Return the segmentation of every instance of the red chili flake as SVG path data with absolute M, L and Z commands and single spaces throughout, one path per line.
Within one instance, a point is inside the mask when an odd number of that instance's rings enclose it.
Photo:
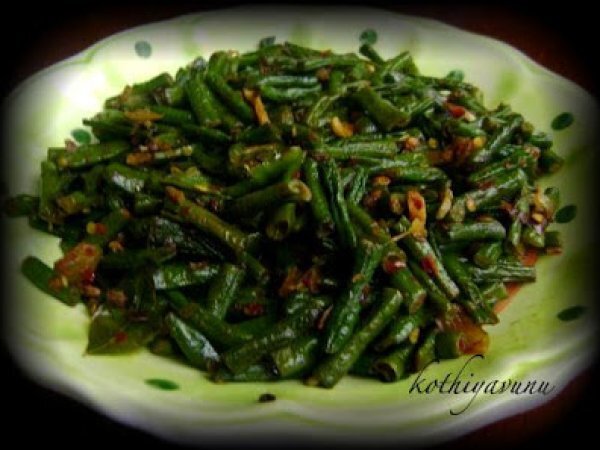
M 422 209 L 424 205 L 422 199 L 416 196 L 412 196 L 411 200 L 413 205 L 418 209 Z
M 362 305 L 366 305 L 368 302 L 371 291 L 371 287 L 369 285 L 365 285 L 362 290 L 360 296 L 359 303 Z
M 455 161 L 456 164 L 459 165 L 465 162 L 466 158 L 474 151 L 473 139 L 460 136 L 456 136 L 453 140 L 452 145 Z
M 293 292 L 297 291 L 301 280 L 302 274 L 298 268 L 294 266 L 288 270 L 286 276 L 283 281 L 278 291 L 280 297 L 286 298 Z
M 208 262 L 204 261 L 197 261 L 195 262 L 190 262 L 189 265 L 190 269 L 195 270 L 201 270 L 208 266 Z
M 264 314 L 264 305 L 261 304 L 256 302 L 253 302 L 246 305 L 244 305 L 243 310 L 244 315 L 248 316 L 253 317 L 259 316 Z
M 361 273 L 357 273 L 353 275 L 351 279 L 352 283 L 356 283 L 360 282 L 365 278 L 363 274 Z
M 61 289 L 65 287 L 62 281 L 61 276 L 58 276 L 53 278 L 49 281 L 48 286 L 51 290 L 55 292 L 59 292 Z
M 100 235 L 105 235 L 108 231 L 107 227 L 105 224 L 101 223 L 96 223 L 95 226 L 95 234 Z
M 520 256 L 521 263 L 525 266 L 531 267 L 534 266 L 537 261 L 538 255 L 538 254 L 537 250 L 529 248 L 524 254 Z
M 111 289 L 107 291 L 106 297 L 109 303 L 119 308 L 125 307 L 127 300 L 127 296 L 122 290 L 118 289 Z
M 377 204 L 380 199 L 383 195 L 383 191 L 380 189 L 374 189 L 365 195 L 363 201 L 363 206 L 364 206 L 368 209 L 373 209 Z
M 465 354 L 486 354 L 489 343 L 489 336 L 479 325 L 475 324 L 462 308 L 455 307 L 445 314 L 440 323 L 442 330 L 447 331 L 452 331 L 461 332 L 463 336 L 459 344 L 460 351 Z
M 89 268 L 87 268 L 82 271 L 81 275 L 81 279 L 83 283 L 87 284 L 91 284 L 94 282 L 95 278 L 95 271 Z
M 422 259 L 421 262 L 421 266 L 425 272 L 431 275 L 436 274 L 437 274 L 439 269 L 433 256 L 432 255 L 428 255 Z
M 446 102 L 446 107 L 452 116 L 456 118 L 459 118 L 464 116 L 466 112 L 465 108 L 459 105 L 454 104 L 449 102 Z
M 312 267 L 306 271 L 302 276 L 301 281 L 304 286 L 312 293 L 318 293 L 321 280 L 321 278 L 317 268 L 316 267 Z
M 316 325 L 317 330 L 321 331 L 324 328 L 328 318 L 332 311 L 333 307 L 333 305 L 331 305 L 322 313 L 317 322 Z
M 499 208 L 506 211 L 507 212 L 512 215 L 514 209 L 513 205 L 505 200 L 502 200 L 500 204 Z
M 406 263 L 396 255 L 391 255 L 386 257 L 383 262 L 382 267 L 385 273 L 391 275 L 406 267 Z
M 128 336 L 126 332 L 122 331 L 118 331 L 114 336 L 114 339 L 116 343 L 121 343 L 125 342 L 128 338 Z
M 480 189 L 488 189 L 494 186 L 495 184 L 493 180 L 486 180 L 486 181 L 477 184 Z
M 214 212 L 217 212 L 219 208 L 219 205 L 217 200 L 213 198 L 209 200 L 207 205 L 210 210 Z
M 467 354 L 469 347 L 466 340 L 462 338 L 459 338 L 458 346 L 460 354 Z
M 507 282 L 506 285 L 507 290 L 509 298 L 516 294 L 516 292 L 520 289 L 521 285 L 521 283 L 515 282 Z
M 84 248 L 83 252 L 85 255 L 86 256 L 92 256 L 96 255 L 97 251 L 96 250 L 93 246 L 87 245 Z

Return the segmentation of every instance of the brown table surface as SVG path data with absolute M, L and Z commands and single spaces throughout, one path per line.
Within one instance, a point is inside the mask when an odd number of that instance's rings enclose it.
M 557 15 L 540 19 L 535 14 L 523 12 L 521 7 L 496 7 L 413 5 L 387 7 L 398 12 L 431 17 L 465 29 L 500 39 L 520 49 L 536 61 L 570 79 L 592 92 L 596 92 L 592 73 L 573 48 L 580 36 L 569 32 L 572 28 L 557 29 L 556 24 L 561 22 Z M 198 5 L 186 4 L 138 7 L 113 5 L 105 8 L 95 7 L 69 14 L 42 27 L 42 31 L 29 36 L 27 48 L 15 64 L 7 87 L 13 86 L 38 70 L 84 49 L 98 40 L 116 32 L 151 21 L 162 20 L 199 9 Z M 589 370 L 576 378 L 555 398 L 539 408 L 499 421 L 442 446 L 441 448 L 472 448 L 485 444 L 487 448 L 514 446 L 527 442 L 539 440 L 545 435 L 556 433 L 556 429 L 561 427 L 570 433 L 582 432 L 583 428 L 571 416 L 584 410 L 583 393 L 588 397 L 593 376 Z

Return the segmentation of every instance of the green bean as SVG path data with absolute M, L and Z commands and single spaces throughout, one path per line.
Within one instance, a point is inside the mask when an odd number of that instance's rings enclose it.
M 384 229 L 362 208 L 355 203 L 347 200 L 347 208 L 351 218 L 362 230 L 365 234 L 372 238 L 377 242 L 389 246 L 395 247 L 395 244 L 391 241 L 391 237 L 388 232 Z
M 404 167 L 397 167 L 384 170 L 383 173 L 394 181 L 408 183 L 424 183 L 441 182 L 448 179 L 447 175 L 442 170 L 435 167 L 428 167 L 406 166 Z
M 531 247 L 538 248 L 545 248 L 545 235 L 543 231 L 540 231 L 535 228 L 531 226 L 527 226 L 523 229 L 522 236 L 522 242 L 527 245 Z
M 409 52 L 405 51 L 383 63 L 374 74 L 373 79 L 374 84 L 378 84 L 386 80 L 395 72 L 405 73 L 412 75 L 416 75 L 418 72 L 416 67 Z
M 57 159 L 57 166 L 62 170 L 69 168 L 74 169 L 88 167 L 101 162 L 113 160 L 126 152 L 130 147 L 129 143 L 122 141 L 114 141 L 103 143 L 82 145 L 74 151 L 65 153 Z
M 564 164 L 564 158 L 559 155 L 551 149 L 547 149 L 542 151 L 540 155 L 538 163 L 540 168 L 545 172 L 551 174 L 559 171 Z
M 225 80 L 215 73 L 208 72 L 205 77 L 205 81 L 212 90 L 236 116 L 246 123 L 251 123 L 254 119 L 254 113 L 248 104 L 243 99 L 241 93 L 234 90 L 229 86 Z
M 21 194 L 6 200 L 3 206 L 3 212 L 9 217 L 29 216 L 35 213 L 39 209 L 40 197 L 25 194 Z
M 339 381 L 342 376 L 348 372 L 369 344 L 384 328 L 392 319 L 402 304 L 402 296 L 399 291 L 392 289 L 384 288 L 378 309 L 374 310 L 363 326 L 344 343 L 339 350 L 327 358 L 323 363 L 319 364 L 311 376 L 306 382 L 310 385 L 319 385 L 327 388 L 331 388 Z
M 211 314 L 202 308 L 197 304 L 189 302 L 185 296 L 179 291 L 174 290 L 167 292 L 168 300 L 177 312 L 178 316 L 191 326 L 207 337 L 210 342 L 216 345 L 226 348 L 242 344 L 253 339 L 253 335 L 225 322 L 217 319 Z
M 382 64 L 385 62 L 384 61 L 381 57 L 372 46 L 372 45 L 365 43 L 359 48 L 359 52 L 366 57 L 376 64 Z
M 552 231 L 546 230 L 544 236 L 544 242 L 546 251 L 552 253 L 556 253 L 562 251 L 563 243 L 562 236 L 559 231 Z
M 73 286 L 63 285 L 57 286 L 52 282 L 56 275 L 53 270 L 36 257 L 29 256 L 21 263 L 21 272 L 32 284 L 45 293 L 57 299 L 66 305 L 73 306 L 80 302 L 80 294 L 78 289 Z
M 524 218 L 529 211 L 530 206 L 530 202 L 528 196 L 522 194 L 515 203 L 515 211 L 516 213 L 509 227 L 507 235 L 507 240 L 509 244 L 514 248 L 512 249 L 517 249 L 521 240 L 522 235 L 523 223 Z
M 450 212 L 450 217 L 453 221 L 460 222 L 464 220 L 466 212 L 476 212 L 488 207 L 498 206 L 500 201 L 513 195 L 521 189 L 526 182 L 526 174 L 520 169 L 513 169 L 495 177 L 489 184 L 484 187 L 475 190 L 469 191 L 456 198 L 453 206 Z
M 72 215 L 84 212 L 89 212 L 91 207 L 96 201 L 96 197 L 87 196 L 83 191 L 74 191 L 66 195 L 57 198 L 56 202 L 61 209 L 67 215 Z
M 162 199 L 151 195 L 139 193 L 134 193 L 134 203 L 133 210 L 136 215 L 147 215 L 151 214 L 158 213 L 162 207 L 163 203 Z
M 447 224 L 444 235 L 447 238 L 448 242 L 468 242 L 484 240 L 502 240 L 506 235 L 506 231 L 502 224 L 495 220 L 491 220 L 487 221 L 483 221 L 456 223 Z
M 418 239 L 408 233 L 400 242 L 419 263 L 423 267 L 425 271 L 433 276 L 444 291 L 448 295 L 450 299 L 456 298 L 459 293 L 459 288 L 449 275 L 442 263 L 441 258 L 437 255 L 432 246 L 427 239 Z M 404 233 L 410 228 L 410 222 L 405 218 L 401 218 L 395 227 L 399 232 Z M 433 237 L 432 233 L 429 235 Z
M 410 344 L 405 344 L 394 350 L 389 354 L 385 356 L 379 357 L 373 362 L 373 371 L 382 381 L 389 382 L 394 382 L 406 377 L 410 368 L 410 361 L 414 354 L 414 346 Z
M 132 194 L 147 190 L 151 192 L 162 192 L 161 181 L 162 175 L 152 172 L 143 171 L 126 166 L 119 163 L 111 163 L 104 169 L 104 179 L 112 185 Z
M 342 142 L 336 145 L 325 145 L 317 147 L 314 154 L 320 157 L 327 156 L 339 160 L 346 160 L 356 158 L 388 158 L 392 157 L 399 151 L 395 140 L 391 139 L 385 139 L 387 140 L 359 141 Z
M 489 139 L 482 148 L 472 153 L 469 157 L 469 162 L 475 165 L 483 165 L 487 163 L 492 159 L 493 159 L 499 148 L 508 143 L 512 136 L 523 123 L 523 117 L 519 115 L 512 115 L 506 125 L 498 129 Z
M 356 375 L 362 377 L 372 377 L 376 374 L 373 369 L 373 365 L 378 355 L 367 350 L 362 353 L 354 363 L 348 372 L 349 374 Z
M 299 221 L 296 215 L 296 204 L 293 202 L 288 202 L 278 206 L 268 220 L 265 230 L 266 235 L 271 239 L 277 241 L 281 241 L 288 237 L 292 233 L 296 231 Z
M 86 242 L 102 247 L 108 244 L 127 224 L 131 219 L 131 215 L 126 209 L 117 209 L 104 216 L 99 223 L 101 227 L 95 226 L 93 234 L 88 235 L 85 239 Z
M 463 348 L 464 334 L 461 332 L 451 331 L 439 332 L 435 337 L 435 354 L 441 359 L 453 359 L 459 357 L 464 353 Z
M 170 336 L 174 339 L 180 349 L 190 363 L 195 367 L 205 370 L 213 366 L 219 362 L 219 355 L 205 336 L 197 330 L 187 324 L 171 312 L 165 318 L 165 322 L 169 331 Z
M 494 282 L 482 287 L 481 292 L 482 298 L 489 304 L 493 306 L 497 302 L 506 298 L 508 298 L 509 294 L 507 288 L 503 282 Z
M 468 177 L 468 181 L 473 184 L 476 185 L 483 182 L 488 179 L 493 178 L 508 170 L 516 168 L 521 168 L 529 174 L 535 165 L 535 159 L 531 150 L 529 150 L 518 148 L 513 154 L 499 161 L 488 164 L 477 171 L 472 173 Z
M 312 106 L 311 106 L 306 118 L 306 124 L 312 128 L 319 126 L 324 121 L 326 121 L 326 114 L 340 98 L 342 94 L 339 92 L 334 94 L 321 96 L 318 100 L 316 100 Z M 339 89 L 341 90 L 341 85 Z
M 38 209 L 38 213 L 41 218 L 52 224 L 62 222 L 62 215 L 56 206 L 54 201 L 62 192 L 68 184 L 72 181 L 72 177 L 59 173 L 57 166 L 53 163 L 49 161 L 45 161 L 41 163 L 41 180 L 40 199 Z
M 207 126 L 214 126 L 220 123 L 220 119 L 217 107 L 216 106 L 216 100 L 200 74 L 195 74 L 189 78 L 185 84 L 185 91 L 193 111 L 199 124 Z
M 276 373 L 270 368 L 266 367 L 262 364 L 253 364 L 244 370 L 236 373 L 233 373 L 225 367 L 221 367 L 211 375 L 212 380 L 217 383 L 221 383 L 229 381 L 236 382 L 257 382 L 270 381 L 276 379 Z
M 429 274 L 425 272 L 420 265 L 413 261 L 409 261 L 408 264 L 409 268 L 416 278 L 425 289 L 427 294 L 427 298 L 439 312 L 446 312 L 449 306 L 450 301 L 443 290 L 439 288 Z
M 248 128 L 239 134 L 238 140 L 248 145 L 257 145 L 266 144 L 281 140 L 281 132 L 276 126 L 270 123 L 266 123 L 256 127 Z
M 181 204 L 177 205 L 176 209 L 176 213 L 181 220 L 193 224 L 201 230 L 215 237 L 231 248 L 234 252 L 243 252 L 248 244 L 248 236 L 241 231 L 236 227 L 220 219 L 219 217 L 198 205 L 188 200 L 184 200 Z
M 317 85 L 308 87 L 276 87 L 269 85 L 262 85 L 260 89 L 262 96 L 266 99 L 276 103 L 285 103 L 298 100 L 312 95 L 317 94 L 321 91 L 321 86 Z
M 306 374 L 306 372 L 312 368 L 317 360 L 318 352 L 318 340 L 316 337 L 306 336 L 293 341 L 288 345 L 270 353 L 270 357 L 277 372 L 280 377 L 285 378 Z
M 163 248 L 128 249 L 115 253 L 110 253 L 103 256 L 100 262 L 101 267 L 116 270 L 135 270 L 147 265 L 160 265 L 174 257 L 176 252 L 174 248 Z
M 402 315 L 393 320 L 389 328 L 382 338 L 378 340 L 374 347 L 376 351 L 381 352 L 404 342 L 418 330 L 432 320 L 433 316 L 431 313 L 424 308 L 420 308 L 414 314 Z
M 528 141 L 530 144 L 544 151 L 549 149 L 553 146 L 553 142 L 546 133 L 542 132 L 536 132 L 529 136 Z
M 414 360 L 414 370 L 419 372 L 426 368 L 430 363 L 436 360 L 435 348 L 439 329 L 435 328 L 431 328 L 424 336 L 420 343 L 418 343 L 415 349 Z
M 70 305 L 83 300 L 91 319 L 87 353 L 120 353 L 146 346 L 151 352 L 206 371 L 214 382 L 261 382 L 308 377 L 308 384 L 332 387 L 347 373 L 392 382 L 424 369 L 431 361 L 486 350 L 487 340 L 479 342 L 463 325 L 493 325 L 511 284 L 535 281 L 536 269 L 521 262 L 525 254 L 560 254 L 563 244 L 560 233 L 548 227 L 553 222 L 565 223 L 575 215 L 575 205 L 560 208 L 560 190 L 539 185 L 540 177 L 557 171 L 564 163 L 549 137 L 504 102 L 489 110 L 483 103 L 483 92 L 457 69 L 440 78 L 421 74 L 408 50 L 386 59 L 375 48 L 377 34 L 370 29 L 360 33 L 360 47 L 355 54 L 316 49 L 264 37 L 253 51 L 220 50 L 198 57 L 172 75 L 166 72 L 123 88 L 119 94 L 105 100 L 102 111 L 82 120 L 89 130 L 74 127 L 64 145 L 47 148 L 38 192 L 9 198 L 3 207 L 7 216 L 24 216 L 31 227 L 59 238 L 63 255 L 51 268 L 35 257 L 25 259 L 21 273 L 46 294 Z
M 503 250 L 501 242 L 489 242 L 481 245 L 477 252 L 473 256 L 473 262 L 478 266 L 484 268 L 489 267 L 497 262 L 502 254 Z
M 158 217 L 154 216 L 149 218 L 137 220 L 130 224 L 128 231 L 134 235 L 138 239 L 142 238 L 147 240 L 148 245 L 158 247 L 162 246 L 166 247 L 174 245 L 179 255 L 191 258 L 208 258 L 215 261 L 222 261 L 227 255 L 228 249 L 212 238 L 194 230 L 185 228 L 180 224 L 164 217 Z
M 183 264 L 174 264 L 170 265 L 165 265 L 157 269 L 153 274 L 154 289 L 161 290 L 177 289 L 183 287 L 200 284 L 204 284 L 214 278 L 217 274 L 218 270 L 214 265 L 206 264 L 199 267 L 193 267 Z
M 337 236 L 342 246 L 346 248 L 352 248 L 356 247 L 357 239 L 348 214 L 347 207 L 344 196 L 343 187 L 339 170 L 332 160 L 327 160 L 320 164 L 320 172 L 328 198 L 329 208 L 331 212 Z
M 330 72 L 328 83 L 328 95 L 335 96 L 341 94 L 343 90 L 343 86 L 345 75 L 344 71 L 337 69 L 335 69 Z
M 269 75 L 261 78 L 257 83 L 257 85 L 284 88 L 296 87 L 297 88 L 302 87 L 306 88 L 315 86 L 320 83 L 316 77 L 308 75 Z
M 271 207 L 287 202 L 309 202 L 312 195 L 310 189 L 301 180 L 293 180 L 291 181 L 278 183 L 258 191 L 239 197 L 232 201 L 227 207 L 227 212 L 231 217 L 250 216 Z
M 455 253 L 447 253 L 443 255 L 443 260 L 446 267 L 451 275 L 456 281 L 464 292 L 464 297 L 459 299 L 476 323 L 481 324 L 493 324 L 498 322 L 496 315 L 483 300 L 481 293 L 466 265 L 460 259 Z
M 332 217 L 319 175 L 318 166 L 317 162 L 311 158 L 307 158 L 304 163 L 303 167 L 304 177 L 308 187 L 312 194 L 310 202 L 311 209 L 314 219 L 318 226 L 318 234 L 324 236 L 330 233 L 333 228 L 333 221 Z
M 528 267 L 523 265 L 517 261 L 513 261 L 506 259 L 500 259 L 495 265 L 485 268 L 472 267 L 469 269 L 475 283 L 494 282 L 528 282 L 535 281 L 536 277 L 536 272 L 535 267 Z
M 352 182 L 350 189 L 346 197 L 348 202 L 355 204 L 359 204 L 363 197 L 366 192 L 367 186 L 368 176 L 367 172 L 364 168 L 359 166 L 356 169 Z
M 360 306 L 360 297 L 364 289 L 369 283 L 380 261 L 384 250 L 384 246 L 362 238 L 358 244 L 355 253 L 352 278 L 341 296 L 336 302 L 327 323 L 325 342 L 325 353 L 337 353 L 348 340 L 353 332 L 359 318 Z
M 389 277 L 390 284 L 401 291 L 410 314 L 414 313 L 421 308 L 425 300 L 427 293 L 408 267 L 406 267 L 398 270 Z
M 151 111 L 161 116 L 159 120 L 167 124 L 175 125 L 179 126 L 185 124 L 192 124 L 195 119 L 193 113 L 188 110 L 184 109 L 175 108 L 170 106 L 162 105 L 154 105 L 147 108 Z
M 394 128 L 406 126 L 410 120 L 410 116 L 394 106 L 388 101 L 384 99 L 370 87 L 365 87 L 357 91 L 354 96 L 355 100 L 359 103 L 383 130 L 389 131 Z
M 131 86 L 131 90 L 136 93 L 148 93 L 167 86 L 171 86 L 174 81 L 172 77 L 169 73 L 164 72 L 142 83 L 138 83 Z
M 245 273 L 243 269 L 230 263 L 224 263 L 215 278 L 211 284 L 207 295 L 205 309 L 219 319 L 223 319 L 230 305 L 235 298 L 243 280 Z
M 231 185 L 224 189 L 224 193 L 232 197 L 238 197 L 261 187 L 271 184 L 281 177 L 292 168 L 298 167 L 303 163 L 304 154 L 300 148 L 292 147 L 278 159 L 256 166 L 251 172 L 249 178 L 238 183 Z
M 241 372 L 256 362 L 264 355 L 282 346 L 307 332 L 313 325 L 316 319 L 321 312 L 320 305 L 311 300 L 298 311 L 294 314 L 283 319 L 275 324 L 262 335 L 240 346 L 227 351 L 223 355 L 223 360 L 227 367 L 234 373 Z

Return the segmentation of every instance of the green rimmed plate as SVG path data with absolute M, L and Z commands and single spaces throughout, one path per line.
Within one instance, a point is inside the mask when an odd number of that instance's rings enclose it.
M 197 370 L 144 352 L 126 356 L 84 356 L 88 319 L 83 307 L 70 309 L 44 296 L 19 275 L 18 267 L 25 255 L 36 255 L 50 264 L 60 256 L 57 240 L 29 229 L 23 219 L 7 222 L 6 296 L 9 300 L 7 338 L 17 361 L 39 382 L 78 399 L 116 419 L 173 440 L 195 442 L 211 437 L 239 440 L 247 436 L 309 435 L 313 439 L 335 437 L 357 442 L 378 440 L 433 442 L 447 439 L 547 401 L 592 360 L 596 333 L 592 301 L 593 285 L 587 269 L 598 246 L 592 235 L 595 210 L 589 208 L 597 137 L 591 133 L 598 120 L 598 106 L 584 90 L 539 66 L 518 51 L 497 41 L 468 33 L 437 22 L 368 9 L 263 9 L 251 7 L 192 15 L 129 30 L 102 41 L 91 48 L 28 79 L 8 98 L 6 108 L 8 183 L 11 192 L 35 192 L 39 168 L 48 146 L 58 145 L 101 107 L 103 99 L 120 91 L 124 85 L 148 78 L 162 70 L 172 72 L 198 55 L 207 55 L 218 49 L 250 50 L 264 36 L 342 52 L 357 50 L 359 32 L 369 27 L 379 32 L 378 50 L 385 57 L 410 49 L 423 73 L 440 76 L 459 68 L 485 92 L 488 106 L 504 100 L 520 111 L 539 129 L 549 130 L 551 120 L 564 110 L 574 113 L 575 123 L 566 130 L 552 133 L 559 153 L 566 157 L 565 169 L 547 181 L 560 187 L 564 203 L 576 203 L 580 206 L 577 220 L 560 227 L 565 239 L 565 253 L 543 259 L 538 263 L 539 281 L 522 289 L 501 316 L 501 324 L 490 329 L 492 345 L 484 360 L 456 360 L 432 366 L 423 374 L 425 380 L 411 390 L 416 377 L 392 385 L 348 377 L 332 390 L 310 388 L 295 382 L 214 385 Z M 546 393 L 498 393 L 499 382 L 526 382 L 547 383 Z M 421 392 L 434 380 L 442 381 L 448 374 L 462 382 L 463 393 Z M 557 319 L 557 313 L 576 304 L 586 306 L 586 314 L 568 323 Z M 169 379 L 180 388 L 166 391 L 144 382 L 148 379 Z M 278 396 L 274 403 L 258 404 L 257 397 L 267 391 Z M 497 393 L 473 392 L 475 382 L 485 382 Z

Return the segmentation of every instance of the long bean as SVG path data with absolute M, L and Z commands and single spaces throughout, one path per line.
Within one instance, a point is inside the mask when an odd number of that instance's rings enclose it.
M 559 170 L 566 162 L 546 132 L 536 129 L 525 116 L 504 102 L 489 109 L 481 91 L 460 69 L 440 78 L 421 73 L 409 51 L 388 57 L 380 50 L 374 30 L 363 31 L 356 54 L 309 47 L 265 37 L 251 51 L 220 50 L 195 59 L 172 75 L 164 71 L 144 80 L 132 80 L 78 127 L 64 143 L 47 148 L 37 191 L 3 200 L 4 214 L 60 240 L 61 257 L 50 267 L 34 256 L 25 259 L 20 271 L 42 294 L 70 306 L 81 303 L 90 315 L 87 354 L 125 353 L 146 347 L 156 356 L 167 356 L 206 372 L 216 382 L 255 382 L 308 378 L 307 384 L 332 387 L 347 373 L 393 383 L 421 370 L 433 361 L 487 351 L 487 336 L 481 326 L 497 324 L 502 303 L 514 285 L 536 280 L 535 258 L 562 252 L 568 241 L 550 225 L 555 221 L 564 223 L 576 216 L 576 205 L 561 207 L 559 189 L 539 186 L 539 178 Z

